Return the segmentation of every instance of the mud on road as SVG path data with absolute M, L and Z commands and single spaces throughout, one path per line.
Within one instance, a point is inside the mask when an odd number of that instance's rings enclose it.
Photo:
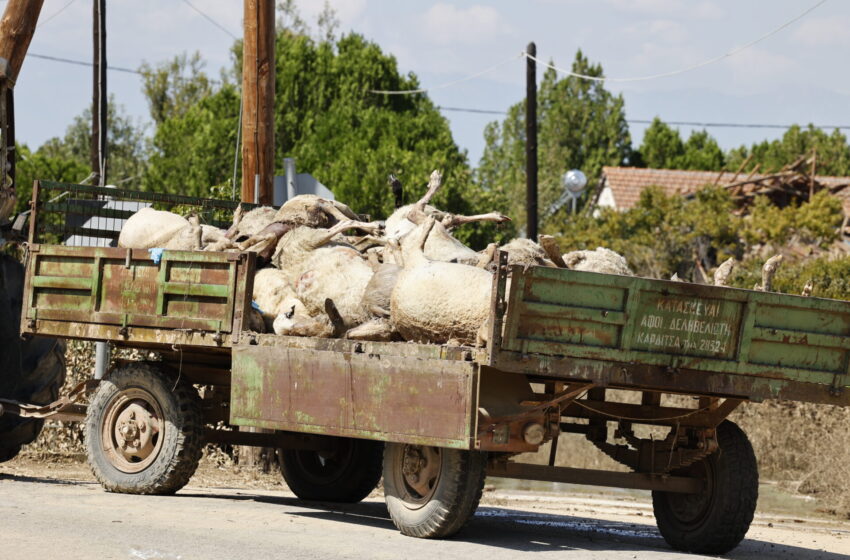
M 426 558 L 453 559 L 487 558 L 495 560 L 522 557 L 570 559 L 700 558 L 671 551 L 657 532 L 648 498 L 584 493 L 557 495 L 494 489 L 487 492 L 472 522 L 454 539 L 438 541 L 413 539 L 400 535 L 393 526 L 378 490 L 363 503 L 351 505 L 305 502 L 295 498 L 275 476 L 216 469 L 205 463 L 190 485 L 173 497 L 108 494 L 92 479 L 85 464 L 74 462 L 48 463 L 19 459 L 0 466 L 0 559 L 9 560 L 40 558 L 180 560 L 199 559 L 324 559 L 347 558 L 370 559 Z M 745 541 L 728 558 L 838 559 L 850 557 L 850 523 L 836 520 L 759 513 Z

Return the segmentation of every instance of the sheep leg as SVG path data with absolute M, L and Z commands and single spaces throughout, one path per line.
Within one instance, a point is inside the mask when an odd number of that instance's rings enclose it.
M 485 268 L 492 262 L 495 255 L 496 250 L 498 246 L 496 243 L 490 243 L 481 253 L 478 261 L 475 265 L 479 268 Z
M 563 259 L 558 246 L 553 236 L 547 235 L 540 235 L 538 238 L 540 246 L 542 247 L 551 261 L 558 267 L 563 268 L 567 268 L 567 266 Z
M 343 319 L 336 306 L 331 298 L 326 298 L 324 304 L 325 311 L 333 328 L 333 332 L 332 337 L 336 338 L 340 337 L 345 333 L 346 329 Z
M 497 212 L 491 212 L 491 213 L 468 216 L 447 214 L 442 220 L 442 224 L 447 228 L 453 228 L 462 225 L 475 222 L 490 222 L 501 223 L 512 220 L 510 218 Z
M 377 305 L 373 305 L 368 308 L 369 312 L 376 316 L 389 318 L 391 315 L 390 311 Z
M 442 186 L 442 175 L 438 170 L 434 170 L 431 175 L 429 181 L 428 189 L 421 199 L 415 203 L 408 213 L 406 218 L 413 223 L 418 225 L 424 222 L 427 217 L 424 211 L 426 205 Z
M 279 238 L 274 232 L 269 232 L 265 233 L 259 232 L 261 233 L 256 234 L 245 241 L 235 245 L 242 251 L 246 251 L 255 246 L 268 241 Z
M 232 224 L 225 233 L 224 235 L 227 239 L 231 239 L 235 238 L 238 232 L 238 227 L 240 223 L 244 213 L 243 207 L 239 205 L 234 212 Z
M 352 340 L 375 341 L 391 341 L 394 333 L 392 325 L 385 319 L 374 319 L 356 327 L 350 330 L 345 334 L 345 338 Z
M 359 229 L 369 233 L 376 233 L 380 231 L 381 227 L 378 223 L 369 223 L 352 220 L 347 220 L 337 224 L 332 227 L 325 230 L 325 234 L 317 238 L 313 244 L 313 249 L 326 244 L 339 234 L 349 229 Z

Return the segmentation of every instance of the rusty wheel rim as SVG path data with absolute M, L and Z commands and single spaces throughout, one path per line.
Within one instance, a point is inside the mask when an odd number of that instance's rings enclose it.
M 396 466 L 400 479 L 403 483 L 403 499 L 411 508 L 418 508 L 428 503 L 434 494 L 439 483 L 442 468 L 442 453 L 440 448 L 427 446 L 405 445 Z
M 164 428 L 162 409 L 150 393 L 140 388 L 131 388 L 118 393 L 108 405 L 108 412 L 102 425 L 101 438 L 106 456 L 112 465 L 120 471 L 129 474 L 141 472 L 155 461 L 162 447 Z

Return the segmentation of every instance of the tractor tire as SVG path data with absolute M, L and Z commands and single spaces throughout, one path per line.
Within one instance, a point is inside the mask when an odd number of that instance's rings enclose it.
M 486 452 L 470 451 L 395 443 L 386 443 L 384 458 L 384 486 L 387 508 L 394 523 L 403 535 L 424 538 L 442 538 L 451 536 L 461 530 L 475 512 L 482 495 L 487 457 Z
M 203 427 L 200 400 L 197 390 L 187 382 L 173 379 L 151 364 L 137 362 L 118 368 L 102 381 L 89 406 L 86 421 L 85 440 L 89 465 L 95 477 L 107 491 L 134 494 L 173 494 L 186 485 L 197 468 L 203 450 Z
M 47 337 L 33 336 L 23 340 L 20 335 L 20 326 L 24 278 L 24 267 L 10 256 L 3 254 L 0 258 L 0 349 L 0 397 L 20 402 L 45 405 L 57 399 L 65 380 L 65 345 L 63 341 Z M 22 446 L 32 442 L 39 436 L 44 420 L 5 415 L 0 418 L 0 462 L 8 461 L 17 455 Z
M 351 503 L 359 502 L 369 495 L 379 482 L 382 474 L 383 450 L 384 442 L 349 438 L 333 438 L 336 443 L 331 452 L 308 450 L 280 450 L 282 476 L 290 489 L 299 498 L 306 500 Z
M 658 491 L 652 491 L 653 506 L 657 524 L 662 536 L 674 549 L 694 553 L 716 555 L 723 554 L 735 548 L 745 536 L 753 519 L 758 496 L 758 472 L 756 460 L 752 447 L 745 433 L 735 423 L 726 420 L 717 427 L 719 450 L 691 466 L 670 473 L 674 475 L 698 477 L 705 479 L 705 490 L 700 494 L 686 494 Z

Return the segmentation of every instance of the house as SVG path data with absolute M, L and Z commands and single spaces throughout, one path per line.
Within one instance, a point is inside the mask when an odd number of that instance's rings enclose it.
M 708 171 L 697 171 L 603 166 L 602 188 L 597 201 L 597 207 L 609 207 L 621 210 L 627 210 L 635 206 L 643 190 L 650 186 L 657 186 L 669 195 L 688 195 L 707 185 L 731 186 L 746 182 L 749 185 L 757 185 L 760 180 L 770 180 L 774 175 Z M 850 208 L 850 188 L 842 188 L 850 185 L 850 177 L 814 176 L 815 181 L 821 185 L 835 191 L 836 196 L 842 199 L 847 213 Z

